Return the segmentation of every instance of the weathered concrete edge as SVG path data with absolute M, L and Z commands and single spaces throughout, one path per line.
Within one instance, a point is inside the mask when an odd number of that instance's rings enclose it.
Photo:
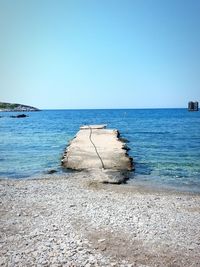
M 69 170 L 75 172 L 83 172 L 89 175 L 96 181 L 101 182 L 99 183 L 120 184 L 125 183 L 130 177 L 130 172 L 135 170 L 134 162 L 132 157 L 127 153 L 130 149 L 127 144 L 128 140 L 122 137 L 119 131 L 120 130 L 115 129 L 116 135 L 117 140 L 122 143 L 122 149 L 125 150 L 125 157 L 127 157 L 130 163 L 129 169 L 125 170 L 120 170 L 106 169 L 102 170 L 94 169 L 83 169 L 75 169 L 64 166 L 64 159 L 66 159 L 67 158 L 68 150 L 73 140 L 76 139 L 78 132 L 76 134 L 67 144 L 62 157 L 61 162 L 61 167 L 66 170 Z M 85 128 L 80 127 L 80 130 L 88 129 L 90 127 L 86 126 L 82 126 Z M 107 125 L 104 125 L 103 129 L 105 129 Z M 99 129 L 95 127 L 94 129 Z M 103 128 L 98 128 L 101 129 Z
M 127 157 L 130 161 L 130 168 L 127 170 L 122 170 L 121 172 L 125 172 L 134 171 L 135 169 L 133 158 L 128 154 L 128 152 L 130 149 L 128 145 L 127 144 L 128 140 L 122 137 L 121 136 L 120 132 L 117 130 L 115 130 L 118 141 L 122 143 L 122 149 L 125 150 L 125 157 Z M 77 133 L 73 138 L 69 140 L 64 150 L 64 152 L 61 159 L 61 166 L 65 169 L 69 169 L 75 171 L 85 171 L 85 169 L 81 169 L 77 170 L 70 168 L 64 167 L 63 164 L 63 160 L 67 157 L 68 149 L 70 146 L 73 140 L 76 139 L 77 135 Z M 87 128 L 84 128 L 80 127 L 81 131 L 82 130 Z M 119 170 L 117 171 L 120 172 Z M 110 168 L 109 170 L 111 170 Z

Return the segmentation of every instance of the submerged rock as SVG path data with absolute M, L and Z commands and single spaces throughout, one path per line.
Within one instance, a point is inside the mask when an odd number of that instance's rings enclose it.
M 48 169 L 47 174 L 53 174 L 57 172 L 56 170 L 52 169 L 50 170 L 49 171 Z
M 16 115 L 9 116 L 12 118 L 24 118 L 29 116 L 25 114 L 20 114 L 18 115 L 14 116 Z

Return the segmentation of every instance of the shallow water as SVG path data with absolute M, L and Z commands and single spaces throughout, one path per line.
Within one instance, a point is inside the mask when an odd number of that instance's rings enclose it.
M 132 149 L 128 152 L 134 159 L 136 170 L 131 174 L 132 181 L 142 182 L 155 185 L 174 187 L 181 190 L 184 189 L 192 191 L 200 192 L 200 112 L 189 112 L 185 109 L 155 109 L 127 110 L 47 110 L 40 112 L 33 112 L 25 113 L 30 117 L 18 119 L 9 117 L 12 113 L 1 113 L 0 124 L 0 177 L 24 177 L 36 175 L 43 173 L 51 169 L 55 169 L 61 172 L 60 161 L 64 150 L 69 140 L 75 135 L 78 130 L 80 125 L 87 124 L 107 124 L 109 128 L 114 128 L 119 129 L 123 137 L 129 140 L 128 146 Z

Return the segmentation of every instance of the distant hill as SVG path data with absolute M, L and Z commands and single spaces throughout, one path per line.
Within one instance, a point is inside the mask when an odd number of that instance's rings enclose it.
M 5 112 L 14 111 L 18 112 L 25 111 L 40 111 L 40 110 L 36 108 L 31 106 L 25 105 L 14 103 L 10 103 L 0 102 L 0 112 L 5 111 L 3 112 L 7 111 Z

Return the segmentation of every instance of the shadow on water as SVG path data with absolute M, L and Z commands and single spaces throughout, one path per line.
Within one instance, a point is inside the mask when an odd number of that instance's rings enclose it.
M 131 176 L 131 178 L 134 178 L 134 176 L 139 175 L 150 175 L 152 171 L 152 169 L 149 165 L 145 163 L 136 162 L 134 163 L 135 169 L 132 173 Z

